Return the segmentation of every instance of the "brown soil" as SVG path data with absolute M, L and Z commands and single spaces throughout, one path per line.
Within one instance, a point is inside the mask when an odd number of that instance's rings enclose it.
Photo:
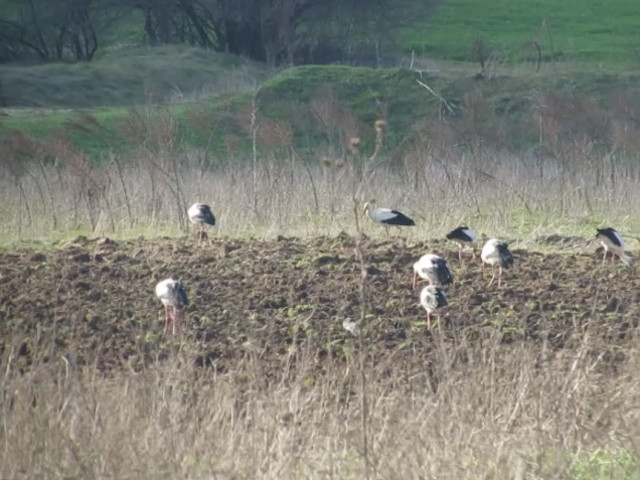
M 61 247 L 42 251 L 23 249 L 0 253 L 0 353 L 24 370 L 36 360 L 43 363 L 64 358 L 77 365 L 94 365 L 101 371 L 132 367 L 135 371 L 180 349 L 197 365 L 211 365 L 223 372 L 252 351 L 265 367 L 281 368 L 283 358 L 290 354 L 294 345 L 308 344 L 319 358 L 342 360 L 347 346 L 354 346 L 354 338 L 341 328 L 343 317 L 360 318 L 360 268 L 354 253 L 354 239 L 344 236 L 306 240 L 282 238 L 272 241 L 216 240 L 201 248 L 191 239 L 134 240 L 122 242 L 78 238 Z M 507 348 L 517 342 L 535 342 L 555 353 L 580 343 L 587 331 L 614 368 L 640 318 L 640 283 L 636 274 L 619 262 L 601 267 L 598 254 L 545 254 L 532 251 L 514 251 L 516 266 L 504 274 L 502 288 L 487 287 L 489 276 L 483 276 L 478 258 L 474 262 L 466 251 L 466 267 L 459 267 L 455 246 L 435 241 L 410 245 L 402 238 L 394 238 L 385 242 L 365 240 L 364 247 L 369 267 L 365 334 L 373 362 L 386 358 L 398 362 L 426 363 L 438 337 L 452 343 L 497 338 Z M 446 255 L 455 277 L 449 289 L 449 306 L 442 311 L 439 328 L 430 333 L 425 326 L 426 315 L 418 303 L 419 289 L 411 290 L 412 262 L 430 250 Z M 163 335 L 163 308 L 153 292 L 157 281 L 171 276 L 184 282 L 191 300 L 184 317 L 182 336 Z M 327 362 L 318 362 L 319 368 L 326 368 Z

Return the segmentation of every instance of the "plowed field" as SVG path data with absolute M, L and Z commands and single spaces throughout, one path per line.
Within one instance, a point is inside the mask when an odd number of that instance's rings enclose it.
M 65 245 L 43 250 L 20 249 L 0 253 L 0 350 L 23 370 L 35 361 L 58 361 L 61 357 L 76 365 L 90 365 L 107 372 L 122 368 L 138 370 L 180 348 L 197 365 L 210 365 L 222 372 L 250 351 L 259 356 L 264 368 L 281 368 L 283 358 L 304 341 L 315 349 L 319 358 L 341 361 L 346 345 L 353 345 L 354 338 L 341 328 L 344 316 L 360 318 L 360 266 L 354 254 L 354 238 L 343 236 L 305 240 L 282 238 L 271 241 L 217 239 L 202 247 L 190 239 L 142 239 L 118 242 L 80 237 Z M 372 361 L 426 363 L 436 337 L 449 341 L 479 341 L 497 336 L 506 348 L 515 342 L 537 342 L 554 353 L 578 344 L 585 333 L 601 340 L 596 354 L 605 355 L 613 369 L 640 318 L 640 281 L 633 271 L 618 262 L 600 266 L 601 257 L 594 247 L 578 254 L 562 250 L 560 243 L 544 247 L 558 253 L 544 253 L 514 248 L 515 268 L 504 272 L 502 287 L 488 286 L 489 276 L 484 276 L 478 259 L 472 261 L 467 251 L 464 266 L 458 265 L 456 248 L 450 244 L 434 242 L 411 244 L 401 237 L 383 241 L 365 240 L 363 245 L 368 267 L 365 335 Z M 439 325 L 429 332 L 426 327 L 426 315 L 418 302 L 419 289 L 411 290 L 412 263 L 429 250 L 447 256 L 455 280 L 448 290 L 449 304 L 441 313 Z M 185 284 L 191 301 L 184 316 L 182 333 L 175 337 L 163 334 L 163 308 L 153 292 L 156 282 L 171 275 Z M 317 368 L 326 368 L 326 360 Z

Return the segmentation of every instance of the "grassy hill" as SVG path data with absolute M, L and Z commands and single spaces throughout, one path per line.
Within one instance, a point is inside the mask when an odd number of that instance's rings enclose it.
M 91 62 L 69 63 L 55 63 L 32 65 L 0 65 L 0 71 L 5 97 L 10 100 L 9 107 L 71 108 L 138 105 L 178 102 L 227 93 L 255 86 L 268 75 L 268 70 L 264 65 L 235 56 L 183 46 L 165 46 L 161 48 L 133 47 L 110 49 Z
M 161 115 L 168 116 L 176 121 L 176 141 L 181 144 L 207 148 L 215 153 L 227 150 L 224 142 L 231 139 L 241 151 L 249 151 L 249 119 L 251 108 L 257 108 L 259 123 L 272 129 L 290 131 L 291 140 L 266 139 L 261 143 L 293 146 L 299 150 L 313 150 L 321 142 L 338 145 L 347 136 L 362 136 L 364 151 L 372 149 L 373 134 L 372 123 L 379 117 L 388 121 L 386 148 L 393 149 L 422 132 L 420 124 L 443 115 L 452 118 L 464 116 L 465 102 L 469 95 L 481 97 L 490 110 L 480 121 L 484 128 L 509 131 L 506 137 L 510 148 L 526 148 L 537 141 L 537 132 L 529 127 L 534 99 L 548 91 L 561 95 L 587 98 L 604 107 L 614 92 L 637 90 L 638 75 L 631 73 L 586 72 L 582 71 L 536 74 L 530 70 L 512 71 L 511 75 L 497 74 L 481 80 L 473 80 L 471 69 L 452 78 L 445 73 L 425 74 L 405 69 L 375 69 L 338 66 L 304 66 L 285 70 L 263 82 L 260 87 L 248 88 L 236 92 L 221 90 L 217 96 L 167 105 L 105 106 L 81 109 L 12 109 L 0 121 L 0 135 L 7 137 L 20 130 L 38 139 L 65 138 L 97 159 L 112 150 L 125 151 L 141 141 L 125 129 L 133 122 L 146 129 Z M 95 79 L 96 91 L 102 81 Z

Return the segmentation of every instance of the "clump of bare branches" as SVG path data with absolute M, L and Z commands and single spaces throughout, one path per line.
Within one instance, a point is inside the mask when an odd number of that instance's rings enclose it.
M 315 121 L 320 126 L 324 133 L 327 147 L 333 151 L 335 151 L 344 145 L 349 149 L 351 148 L 351 139 L 360 138 L 359 132 L 360 128 L 358 119 L 346 108 L 341 104 L 333 91 L 327 88 L 320 88 L 315 94 L 310 105 L 312 114 Z
M 159 210 L 162 204 L 161 198 L 167 191 L 174 202 L 172 210 L 183 232 L 187 227 L 187 220 L 185 210 L 187 203 L 184 190 L 180 162 L 182 158 L 179 139 L 180 133 L 176 119 L 166 110 L 153 109 L 153 111 L 132 109 L 126 119 L 119 123 L 119 129 L 125 137 L 147 139 L 139 147 L 136 155 L 147 173 L 151 187 L 151 199 L 147 213 L 147 217 L 155 221 L 159 216 Z

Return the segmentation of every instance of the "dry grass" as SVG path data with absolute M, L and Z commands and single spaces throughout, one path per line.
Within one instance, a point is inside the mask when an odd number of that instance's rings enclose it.
M 2 242 L 24 239 L 50 239 L 83 231 L 114 236 L 177 234 L 188 226 L 184 214 L 189 204 L 198 201 L 211 204 L 219 221 L 220 235 L 270 237 L 281 235 L 314 236 L 320 234 L 335 234 L 343 230 L 353 233 L 352 202 L 354 186 L 360 179 L 351 159 L 320 154 L 318 159 L 301 160 L 295 157 L 266 162 L 241 159 L 210 166 L 205 152 L 195 150 L 184 153 L 167 151 L 142 152 L 134 159 L 114 159 L 99 167 L 91 167 L 82 156 L 60 146 L 56 163 L 34 162 L 6 163 L 0 166 L 0 214 L 3 219 Z M 397 208 L 415 219 L 418 226 L 405 234 L 417 238 L 435 238 L 460 223 L 467 222 L 486 234 L 524 239 L 550 233 L 590 235 L 594 226 L 608 223 L 631 235 L 638 231 L 640 219 L 630 206 L 640 201 L 637 185 L 640 171 L 634 159 L 615 154 L 599 157 L 592 153 L 580 168 L 552 158 L 518 157 L 503 153 L 444 153 L 435 145 L 429 144 L 408 153 L 401 163 L 381 159 L 361 196 L 361 200 L 375 198 L 381 206 Z M 365 223 L 365 234 L 383 233 L 379 227 Z M 569 155 L 582 156 L 577 150 Z
M 251 347 L 235 370 L 222 374 L 193 367 L 177 345 L 171 359 L 139 373 L 120 373 L 114 378 L 98 377 L 92 369 L 75 369 L 62 359 L 21 374 L 11 368 L 11 352 L 3 353 L 2 446 L 0 450 L 0 477 L 5 478 L 221 478 L 364 478 L 361 432 L 357 346 L 347 344 L 346 364 L 317 359 L 317 352 L 305 345 L 283 357 L 281 372 L 265 372 Z M 462 330 L 452 341 L 438 340 L 428 368 L 411 371 L 393 361 L 393 353 L 375 365 L 365 360 L 369 406 L 365 420 L 370 432 L 368 458 L 372 478 L 494 479 L 599 478 L 636 479 L 638 463 L 640 357 L 637 348 L 627 350 L 627 359 L 614 370 L 603 367 L 603 357 L 591 355 L 595 346 L 587 330 L 577 348 L 556 353 L 525 344 L 502 346 L 498 332 L 482 340 L 466 338 Z M 599 463 L 583 455 L 600 452 Z

